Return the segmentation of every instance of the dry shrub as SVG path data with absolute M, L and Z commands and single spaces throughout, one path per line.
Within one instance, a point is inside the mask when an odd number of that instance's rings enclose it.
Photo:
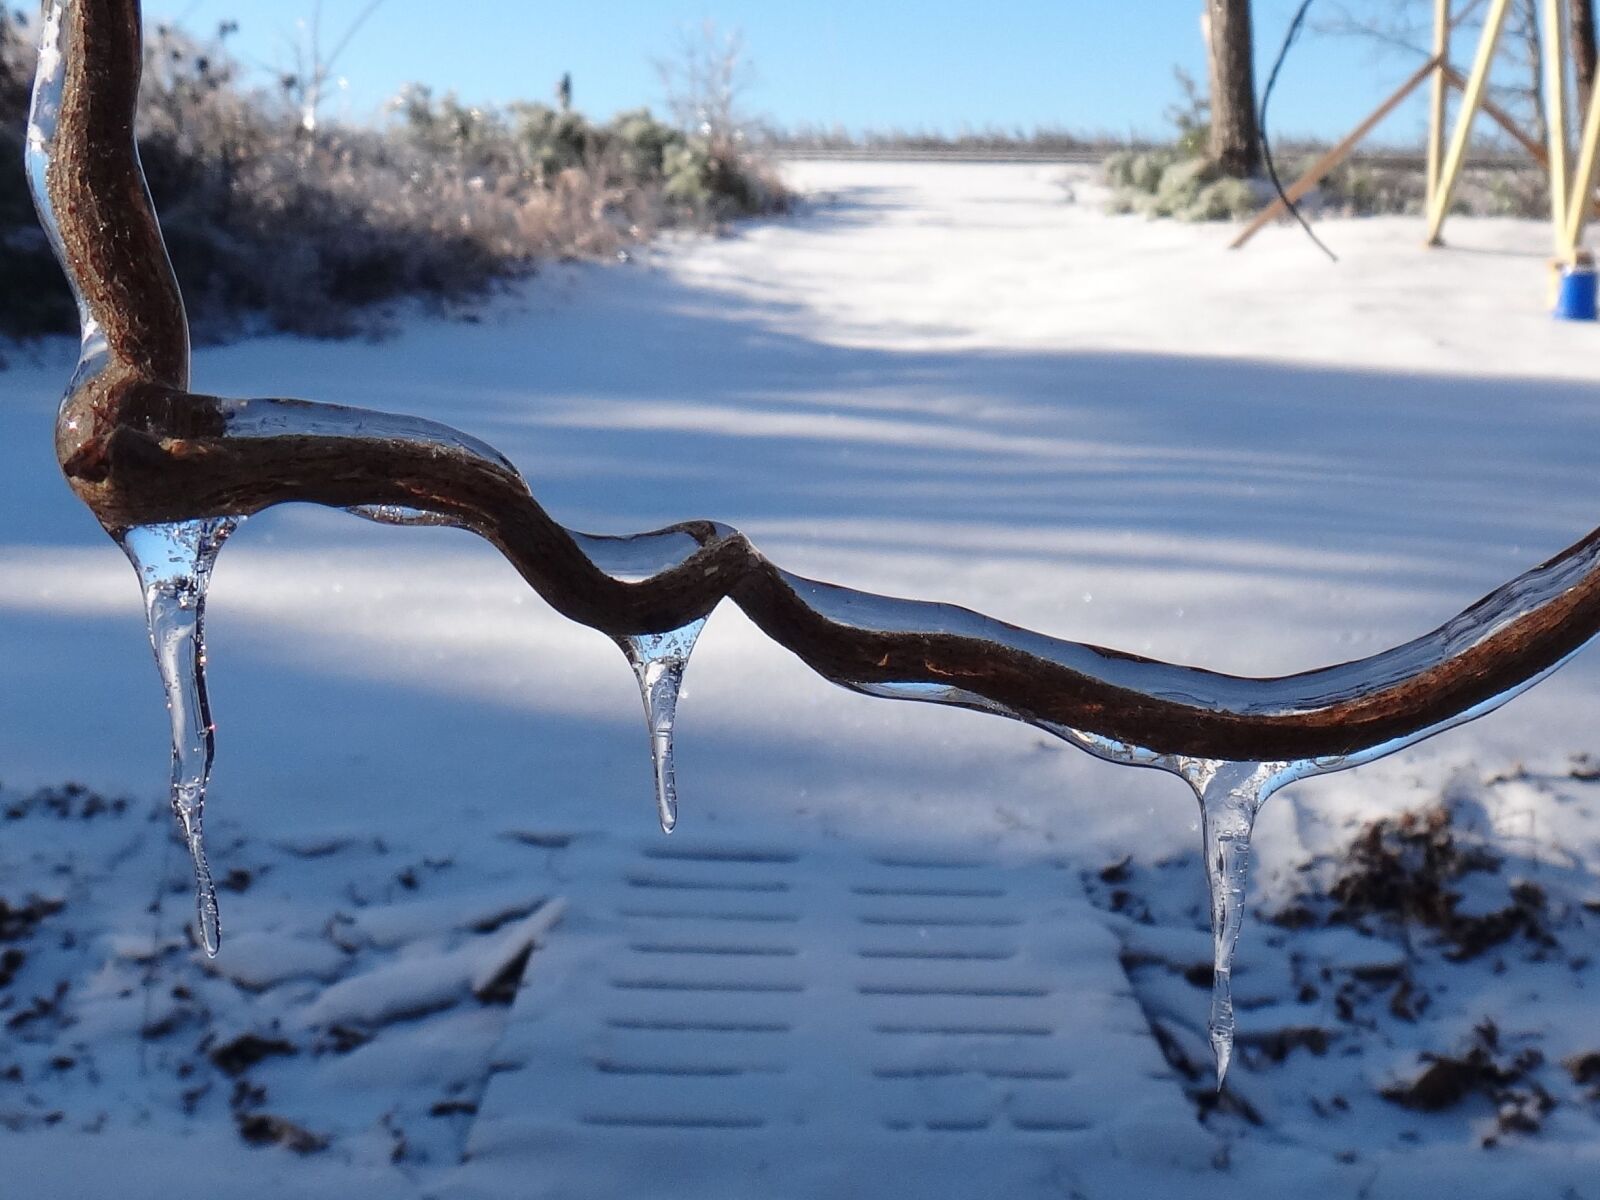
M 1520 936 L 1536 948 L 1555 945 L 1549 925 L 1548 900 L 1543 889 L 1531 881 L 1505 877 L 1502 854 L 1479 834 L 1466 826 L 1456 805 L 1443 801 L 1430 806 L 1365 823 L 1333 864 L 1334 874 L 1325 896 L 1303 895 L 1270 919 L 1289 928 L 1330 923 L 1362 927 L 1376 924 L 1430 931 L 1449 961 L 1467 961 Z M 1470 883 L 1480 884 L 1477 891 L 1503 895 L 1501 906 L 1475 912 L 1462 902 Z
M 225 48 L 233 27 L 224 24 L 206 44 L 161 25 L 149 32 L 138 131 L 143 161 L 197 336 L 214 340 L 253 326 L 317 336 L 342 336 L 379 329 L 383 302 L 408 295 L 449 302 L 471 299 L 549 258 L 607 256 L 670 225 L 702 226 L 783 206 L 787 197 L 763 166 L 747 155 L 732 163 L 644 112 L 623 114 L 604 127 L 536 104 L 479 110 L 416 88 L 401 97 L 398 120 L 381 130 L 328 127 L 308 135 L 290 101 L 247 86 Z M 19 172 L 0 174 L 0 334 L 23 336 L 74 329 L 77 321 L 64 285 L 36 223 Z M 27 25 L 18 17 L 0 15 L 0 153 L 19 158 L 33 54 Z

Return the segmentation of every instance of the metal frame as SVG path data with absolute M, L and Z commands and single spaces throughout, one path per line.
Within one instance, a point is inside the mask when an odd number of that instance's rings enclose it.
M 1543 147 L 1488 96 L 1488 82 L 1506 22 L 1510 0 L 1491 0 L 1469 73 L 1464 76 L 1450 62 L 1453 29 L 1462 16 L 1452 13 L 1452 0 L 1435 0 L 1432 56 L 1350 132 L 1321 157 L 1284 191 L 1290 203 L 1302 198 L 1356 149 L 1360 142 L 1424 82 L 1431 82 L 1426 160 L 1426 242 L 1432 246 L 1443 245 L 1442 232 L 1469 153 L 1472 126 L 1481 112 L 1505 130 L 1550 177 L 1552 241 L 1557 265 L 1567 265 L 1578 259 L 1585 230 L 1594 212 L 1594 191 L 1600 180 L 1600 103 L 1592 102 L 1579 135 L 1574 162 L 1567 72 L 1571 56 L 1564 0 L 1542 0 L 1545 52 L 1545 87 L 1548 139 Z M 1230 244 L 1242 248 L 1268 223 L 1287 212 L 1287 205 L 1279 197 L 1250 220 Z M 1453 129 L 1448 124 L 1448 94 L 1453 90 L 1462 94 Z

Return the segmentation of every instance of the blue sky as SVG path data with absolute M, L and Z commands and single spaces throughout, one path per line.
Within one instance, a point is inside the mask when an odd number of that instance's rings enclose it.
M 873 0 L 602 0 L 553 4 L 534 0 L 386 0 L 337 64 L 349 87 L 342 102 L 346 116 L 369 117 L 407 81 L 421 81 L 479 102 L 548 97 L 562 70 L 572 71 L 578 106 L 600 117 L 621 108 L 660 103 L 661 88 L 653 62 L 706 20 L 742 32 L 755 73 L 747 107 L 780 123 L 935 129 L 1060 125 L 1095 133 L 1161 132 L 1164 108 L 1178 96 L 1171 69 L 1179 63 L 1204 80 L 1199 0 L 925 0 L 913 4 Z M 1375 58 L 1366 47 L 1308 34 L 1298 49 L 1273 104 L 1275 129 L 1329 135 L 1352 125 L 1412 68 L 1408 60 Z M 231 17 L 242 25 L 233 47 L 245 59 L 271 67 L 291 63 L 298 20 L 310 18 L 317 0 L 146 0 L 147 18 L 181 21 L 198 34 Z M 1255 0 L 1258 57 L 1271 59 L 1295 6 L 1294 0 Z M 333 40 L 363 6 L 365 0 L 322 0 L 324 39 Z M 1416 106 L 1393 117 L 1382 133 L 1391 141 L 1420 136 L 1421 112 Z

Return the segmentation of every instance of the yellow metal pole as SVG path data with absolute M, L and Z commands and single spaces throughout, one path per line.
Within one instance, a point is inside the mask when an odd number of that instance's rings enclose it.
M 1481 102 L 1509 5 L 1509 0 L 1492 0 L 1481 35 L 1474 65 L 1464 92 L 1461 108 L 1442 168 L 1440 182 L 1436 189 L 1428 219 L 1427 242 L 1431 245 L 1440 244 L 1439 234 L 1447 214 L 1451 198 L 1463 166 L 1473 121 Z
M 1427 149 L 1426 183 L 1427 197 L 1426 210 L 1431 212 L 1440 177 L 1443 158 L 1449 84 L 1446 72 L 1449 59 L 1451 27 L 1450 12 L 1451 0 L 1435 0 L 1435 13 L 1433 54 L 1436 64 L 1432 84 L 1429 133 Z
M 1596 171 L 1600 164 L 1600 87 L 1596 87 L 1592 95 L 1583 131 L 1573 188 L 1566 205 L 1567 221 L 1564 240 L 1558 249 L 1559 254 L 1570 260 L 1576 255 L 1592 206 L 1590 201 L 1596 185 Z
M 1568 58 L 1567 28 L 1562 0 L 1544 0 L 1545 35 L 1543 53 L 1546 81 L 1546 122 L 1548 131 L 1550 191 L 1555 248 L 1558 255 L 1563 252 L 1568 224 L 1566 213 L 1569 181 L 1566 88 L 1565 78 Z

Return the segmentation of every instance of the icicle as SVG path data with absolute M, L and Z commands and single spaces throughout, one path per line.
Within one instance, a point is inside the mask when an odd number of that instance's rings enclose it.
M 1235 1027 L 1231 983 L 1232 963 L 1244 916 L 1250 860 L 1250 841 L 1256 814 L 1269 795 L 1299 773 L 1289 764 L 1190 762 L 1182 773 L 1192 786 L 1201 804 L 1204 857 L 1209 889 L 1213 943 L 1213 975 L 1208 1037 L 1215 1057 L 1217 1089 L 1221 1090 L 1231 1061 Z
M 677 822 L 677 804 L 673 756 L 673 727 L 677 702 L 684 672 L 697 639 L 706 622 L 705 617 L 665 633 L 636 635 L 617 639 L 638 679 L 650 736 L 658 814 L 663 832 L 671 833 Z
M 165 690 L 172 735 L 171 803 L 193 862 L 196 885 L 198 932 L 208 955 L 214 956 L 220 947 L 220 925 L 217 899 L 203 844 L 203 807 L 213 758 L 214 738 L 205 683 L 204 613 L 206 592 L 212 567 L 225 539 L 237 527 L 238 519 L 220 518 L 133 527 L 116 537 L 138 573 L 143 587 L 151 643 Z

